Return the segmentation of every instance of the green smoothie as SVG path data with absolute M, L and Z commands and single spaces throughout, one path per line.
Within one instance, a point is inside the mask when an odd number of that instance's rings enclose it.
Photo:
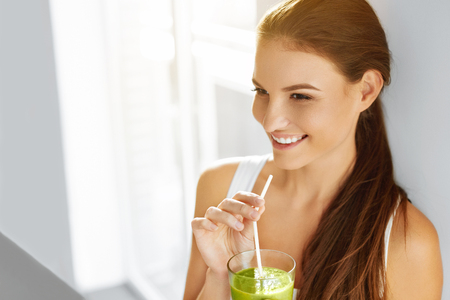
M 257 268 L 249 268 L 237 272 L 231 281 L 231 294 L 233 300 L 262 300 L 266 299 L 273 300 L 292 300 L 293 294 L 293 287 L 294 283 L 288 273 L 280 269 L 267 267 L 263 267 L 264 278 L 260 278 L 259 273 Z

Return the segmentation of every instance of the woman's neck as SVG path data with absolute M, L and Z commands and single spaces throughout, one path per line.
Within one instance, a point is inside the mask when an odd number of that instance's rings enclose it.
M 284 196 L 292 202 L 292 207 L 301 207 L 315 205 L 325 209 L 334 198 L 352 171 L 356 160 L 356 145 L 352 144 L 343 151 L 336 151 L 325 156 L 299 169 L 291 170 L 278 169 L 275 164 L 273 184 L 274 182 L 278 190 L 282 192 Z

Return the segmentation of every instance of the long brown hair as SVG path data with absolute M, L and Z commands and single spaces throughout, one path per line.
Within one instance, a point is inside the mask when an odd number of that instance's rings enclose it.
M 301 264 L 303 279 L 298 298 L 303 300 L 322 299 L 385 299 L 385 265 L 384 244 L 385 228 L 400 199 L 403 213 L 406 212 L 406 193 L 394 182 L 393 164 L 385 127 L 381 101 L 379 96 L 370 107 L 359 116 L 356 133 L 357 158 L 352 171 L 336 197 L 325 211 L 314 235 L 306 246 Z M 390 81 L 390 53 L 383 28 L 371 6 L 364 0 L 287 0 L 267 12 L 258 25 L 257 32 L 259 42 L 274 40 L 278 40 L 291 50 L 297 50 L 316 53 L 332 61 L 349 82 L 359 82 L 367 70 L 376 70 L 380 72 L 386 86 Z

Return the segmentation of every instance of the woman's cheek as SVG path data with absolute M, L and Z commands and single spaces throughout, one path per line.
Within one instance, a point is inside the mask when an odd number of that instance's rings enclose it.
M 255 98 L 253 102 L 252 108 L 252 112 L 255 119 L 261 124 L 263 124 L 263 122 L 265 114 L 266 107 L 267 105 L 260 100 Z

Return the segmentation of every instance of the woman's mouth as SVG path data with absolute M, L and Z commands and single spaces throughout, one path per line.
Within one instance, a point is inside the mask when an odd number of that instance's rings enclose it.
M 294 147 L 308 137 L 308 135 L 296 136 L 292 136 L 276 137 L 272 134 L 271 133 L 273 147 L 280 150 L 286 150 Z

